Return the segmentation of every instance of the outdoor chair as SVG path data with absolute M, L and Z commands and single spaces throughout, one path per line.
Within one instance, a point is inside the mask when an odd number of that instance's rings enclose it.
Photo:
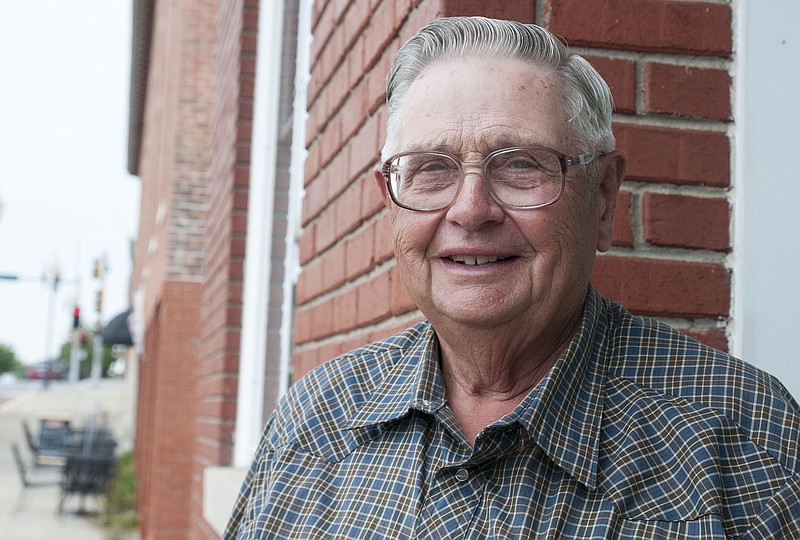
M 102 428 L 90 428 L 75 433 L 68 443 L 68 450 L 62 470 L 60 486 L 61 490 L 58 506 L 58 513 L 63 514 L 65 501 L 69 495 L 78 495 L 80 499 L 79 513 L 83 513 L 85 509 L 84 504 L 87 495 L 99 497 L 105 494 L 108 482 L 114 475 L 116 462 L 115 451 L 117 444 L 109 430 Z
M 21 423 L 27 445 L 32 455 L 33 467 L 44 465 L 62 465 L 67 452 L 68 442 L 72 434 L 69 422 L 59 419 L 42 418 L 40 424 L 38 438 L 34 436 L 27 422 L 23 419 Z
M 16 443 L 12 443 L 11 448 L 16 467 L 22 483 L 23 488 L 27 488 L 30 484 L 28 476 L 28 468 L 25 463 L 22 456 L 19 448 Z
M 86 496 L 91 495 L 97 497 L 104 495 L 108 481 L 114 476 L 115 461 L 114 456 L 72 455 L 67 457 L 62 471 L 61 484 L 61 493 L 58 505 L 58 513 L 63 514 L 65 501 L 69 495 L 78 495 L 80 499 L 79 513 L 83 513 L 85 509 L 84 505 Z

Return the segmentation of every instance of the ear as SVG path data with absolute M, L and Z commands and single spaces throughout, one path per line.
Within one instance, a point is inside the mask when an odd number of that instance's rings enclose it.
M 599 208 L 598 206 L 599 215 L 597 251 L 606 252 L 611 246 L 613 238 L 613 222 L 616 209 L 618 192 L 624 178 L 627 161 L 627 157 L 623 151 L 615 150 L 602 158 L 605 164 L 602 170 L 598 188 Z
M 381 198 L 384 204 L 387 208 L 391 208 L 391 201 L 389 196 L 387 187 L 386 180 L 382 174 L 380 169 L 374 169 L 373 174 L 374 178 L 378 187 Z

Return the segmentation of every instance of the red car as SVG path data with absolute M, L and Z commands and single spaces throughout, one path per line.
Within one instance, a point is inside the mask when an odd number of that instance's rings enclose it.
M 32 380 L 41 380 L 46 378 L 50 380 L 64 379 L 66 372 L 66 367 L 61 361 L 45 361 L 27 367 L 26 372 L 26 378 Z

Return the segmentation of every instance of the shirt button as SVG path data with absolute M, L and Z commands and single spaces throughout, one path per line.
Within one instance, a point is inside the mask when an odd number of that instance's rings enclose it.
M 464 468 L 460 468 L 456 471 L 455 475 L 456 479 L 460 482 L 464 482 L 468 480 L 469 478 L 469 471 Z

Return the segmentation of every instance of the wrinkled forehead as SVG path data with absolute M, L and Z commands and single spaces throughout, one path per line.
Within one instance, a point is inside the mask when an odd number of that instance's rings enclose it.
M 466 58 L 448 58 L 427 66 L 411 84 L 396 115 L 396 150 L 444 149 L 456 153 L 463 151 L 489 152 L 502 147 L 535 145 L 548 146 L 566 153 L 569 145 L 566 121 L 564 84 L 552 69 L 541 68 L 519 60 L 494 57 L 470 57 Z

